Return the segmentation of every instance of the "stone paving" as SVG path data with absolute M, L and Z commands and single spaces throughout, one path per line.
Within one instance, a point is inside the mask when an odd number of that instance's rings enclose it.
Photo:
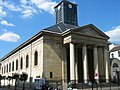
M 0 90 L 14 90 L 14 87 L 9 87 L 11 88 L 5 87 L 0 87 Z M 25 90 L 35 90 L 30 88 L 29 88 L 25 88 Z M 18 86 L 16 90 L 21 90 L 23 89 L 19 87 Z
M 69 90 L 120 90 L 120 87 L 110 87 L 112 88 L 108 87 L 103 87 L 105 88 L 95 88 L 91 89 L 93 88 L 81 89 L 66 89 Z M 5 87 L 0 87 L 0 90 L 14 90 L 14 87 L 9 87 L 11 88 Z M 25 90 L 33 90 L 35 89 L 29 88 L 25 88 Z M 16 90 L 21 90 L 23 89 L 19 87 L 18 86 Z M 55 90 L 55 89 L 54 88 L 54 90 Z
M 111 89 L 107 87 L 105 88 L 100 89 L 102 88 L 95 88 L 91 89 L 93 88 L 85 89 L 66 89 L 69 90 L 120 90 L 120 88 L 116 87 L 112 87 Z M 0 90 L 14 90 L 14 87 L 9 88 L 7 87 L 1 87 Z M 25 88 L 25 90 L 33 90 L 35 89 Z M 18 86 L 16 90 L 22 90 L 22 88 L 18 88 Z

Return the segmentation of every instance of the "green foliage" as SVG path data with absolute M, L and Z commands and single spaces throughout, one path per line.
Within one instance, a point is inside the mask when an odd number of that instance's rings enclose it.
M 10 76 L 7 77 L 9 81 L 10 80 L 13 78 Z
M 12 77 L 12 79 L 19 79 L 19 74 L 18 73 L 14 73 Z
M 26 81 L 28 77 L 29 76 L 25 73 L 22 73 L 20 76 L 20 80 L 22 81 Z
M 6 76 L 3 76 L 2 79 L 6 79 Z
M 0 80 L 2 80 L 2 78 L 3 78 L 1 74 L 0 75 Z

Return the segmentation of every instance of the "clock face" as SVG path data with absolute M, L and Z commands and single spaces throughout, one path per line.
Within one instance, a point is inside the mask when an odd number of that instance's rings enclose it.
M 70 4 L 67 5 L 69 6 L 67 7 L 72 8 L 72 5 Z

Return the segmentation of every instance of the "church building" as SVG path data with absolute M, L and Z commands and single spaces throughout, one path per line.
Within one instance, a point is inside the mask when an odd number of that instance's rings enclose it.
M 54 7 L 56 16 L 56 24 L 52 26 L 45 28 L 25 42 L 23 43 L 12 51 L 2 58 L 0 62 L 1 64 L 0 70 L 0 74 L 2 74 L 2 76 L 12 76 L 13 73 L 17 73 L 22 74 L 20 73 L 25 72 L 28 74 L 28 78 L 27 82 L 33 82 L 37 78 L 44 77 L 48 80 L 62 80 L 62 85 L 69 83 L 70 81 L 74 81 L 78 83 L 82 82 L 87 83 L 95 78 L 96 78 L 99 83 L 99 79 L 105 79 L 107 83 L 108 81 L 109 83 L 109 66 L 108 62 L 109 58 L 108 53 L 108 41 L 109 37 L 99 29 L 95 26 L 93 24 L 89 24 L 84 26 L 78 26 L 77 9 L 77 4 L 75 4 L 67 0 L 62 0 L 58 5 Z

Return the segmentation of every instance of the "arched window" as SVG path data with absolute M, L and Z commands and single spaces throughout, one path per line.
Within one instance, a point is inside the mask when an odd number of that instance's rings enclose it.
M 119 64 L 114 63 L 113 65 L 113 69 L 115 66 L 117 69 L 118 65 Z
M 26 68 L 28 68 L 29 64 L 29 56 L 27 54 L 26 59 Z
M 14 60 L 12 63 L 12 71 L 14 71 Z
M 8 72 L 8 63 L 7 65 L 7 74 Z
M 2 68 L 2 75 L 3 73 L 3 66 Z
M 4 74 L 5 72 L 6 67 L 4 65 Z
M 18 70 L 18 60 L 16 60 L 16 70 Z
M 9 72 L 11 72 L 11 63 L 9 63 Z
M 39 52 L 35 51 L 34 56 L 34 65 L 38 65 L 38 53 Z
M 21 56 L 21 61 L 20 66 L 21 70 L 23 67 L 23 58 Z

